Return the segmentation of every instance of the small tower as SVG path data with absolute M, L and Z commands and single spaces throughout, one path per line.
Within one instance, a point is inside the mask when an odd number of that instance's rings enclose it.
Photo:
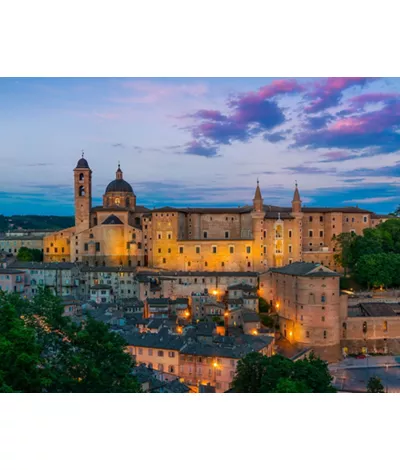
M 253 206 L 255 211 L 258 212 L 262 212 L 263 210 L 263 199 L 261 193 L 261 191 L 259 185 L 259 181 L 257 178 L 257 185 L 254 198 L 253 199 Z
M 252 221 L 253 245 L 252 256 L 246 256 L 247 267 L 250 261 L 251 270 L 259 272 L 265 271 L 266 266 L 265 261 L 267 253 L 265 247 L 266 242 L 264 239 L 265 228 L 264 223 L 264 218 L 265 216 L 262 197 L 258 179 L 257 180 L 257 185 L 253 202 Z
M 301 211 L 301 201 L 297 183 L 297 180 L 295 184 L 295 189 L 293 198 L 292 203 L 292 213 L 300 213 Z
M 76 233 L 82 232 L 90 227 L 90 216 L 92 201 L 92 186 L 91 182 L 92 176 L 92 172 L 87 161 L 84 157 L 84 153 L 82 150 L 82 155 L 78 162 L 76 167 L 74 170 L 74 183 L 75 215 L 75 221 Z

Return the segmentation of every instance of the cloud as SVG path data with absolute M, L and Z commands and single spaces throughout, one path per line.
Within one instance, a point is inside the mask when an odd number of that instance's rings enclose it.
M 278 132 L 269 134 L 268 133 L 264 134 L 263 138 L 268 141 L 272 143 L 276 143 L 282 141 L 286 139 L 285 133 L 283 132 Z
M 312 89 L 306 95 L 307 99 L 311 100 L 311 103 L 303 109 L 307 113 L 316 113 L 325 110 L 325 109 L 339 105 L 341 99 L 343 95 L 343 92 L 349 88 L 356 86 L 363 86 L 371 81 L 376 79 L 368 78 L 351 78 L 329 78 L 316 81 L 312 85 Z
M 296 166 L 283 168 L 286 170 L 288 170 L 292 173 L 307 174 L 326 174 L 335 173 L 336 171 L 335 169 L 331 168 L 332 169 L 327 169 L 316 167 L 309 167 L 305 165 L 300 165 Z
M 325 128 L 314 131 L 303 130 L 295 136 L 295 142 L 294 147 L 305 147 L 313 149 L 321 148 L 354 149 L 375 148 L 375 153 L 389 153 L 394 152 L 400 149 L 400 134 L 398 131 L 400 124 L 400 99 L 389 101 L 380 109 L 342 118 L 336 120 Z
M 391 177 L 400 178 L 400 160 L 395 165 L 391 166 L 386 166 L 374 168 L 360 168 L 347 171 L 339 173 L 343 176 L 358 177 Z
M 318 161 L 323 162 L 336 162 L 350 160 L 355 158 L 359 158 L 365 155 L 360 155 L 352 154 L 346 151 L 340 150 L 336 151 L 334 151 L 326 152 L 320 156 L 325 158 L 321 160 Z
M 363 203 L 367 204 L 374 203 L 378 203 L 395 200 L 400 198 L 397 196 L 389 196 L 387 197 L 374 197 L 346 200 L 345 203 L 359 203 L 363 204 Z
M 280 95 L 298 93 L 304 90 L 303 86 L 293 79 L 275 80 L 270 84 L 260 88 L 255 92 L 242 93 L 229 98 L 226 104 L 230 112 L 224 113 L 217 110 L 201 109 L 189 116 L 199 122 L 190 128 L 194 140 L 203 142 L 202 147 L 206 145 L 216 151 L 216 147 L 220 145 L 231 145 L 234 141 L 246 142 L 263 132 L 271 130 L 285 122 L 285 115 L 273 98 Z M 267 135 L 266 139 L 275 142 L 282 140 L 283 135 Z M 186 145 L 190 147 L 192 143 Z
M 185 148 L 184 153 L 190 155 L 195 155 L 202 156 L 207 158 L 211 158 L 219 156 L 218 155 L 218 149 L 217 147 L 208 145 L 195 140 L 193 141 L 188 143 Z
M 349 112 L 356 110 L 363 110 L 366 104 L 383 103 L 389 103 L 394 100 L 399 100 L 400 94 L 396 93 L 367 93 L 361 95 L 350 98 L 347 102 L 350 106 Z

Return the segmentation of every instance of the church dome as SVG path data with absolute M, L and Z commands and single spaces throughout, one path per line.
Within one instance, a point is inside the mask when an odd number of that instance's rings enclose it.
M 132 193 L 134 191 L 129 183 L 122 179 L 115 179 L 115 180 L 109 183 L 106 189 L 106 193 L 111 192 L 128 192 Z
M 84 157 L 84 153 L 82 150 L 82 156 L 78 161 L 76 168 L 87 169 L 89 169 L 89 166 L 87 161 Z
M 118 167 L 116 174 L 116 179 L 110 182 L 107 187 L 106 189 L 106 193 L 119 192 L 133 193 L 133 190 L 130 184 L 123 179 L 123 174 L 119 164 Z

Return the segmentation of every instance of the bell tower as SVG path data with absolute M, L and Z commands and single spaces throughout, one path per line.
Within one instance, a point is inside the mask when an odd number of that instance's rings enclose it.
M 76 167 L 74 170 L 74 189 L 75 211 L 75 221 L 76 233 L 82 232 L 90 227 L 90 214 L 92 202 L 92 172 L 87 161 L 84 157 L 84 153 L 82 150 L 82 155 L 78 162 Z
M 262 196 L 259 184 L 259 180 L 257 178 L 257 184 L 253 201 L 252 222 L 253 242 L 253 271 L 262 272 L 266 270 L 266 260 L 267 254 L 266 241 L 264 235 L 266 228 L 264 219 L 265 215 Z

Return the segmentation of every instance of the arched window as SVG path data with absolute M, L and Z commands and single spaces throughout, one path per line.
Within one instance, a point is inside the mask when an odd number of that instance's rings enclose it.
M 363 323 L 363 333 L 366 334 L 367 332 L 367 323 L 365 320 Z
M 325 303 L 326 301 L 326 297 L 325 293 L 321 295 L 321 303 Z
M 115 203 L 118 207 L 120 204 L 120 198 L 116 197 L 118 198 L 115 198 Z
M 84 174 L 82 173 L 80 173 L 79 177 L 79 181 L 82 182 L 84 182 Z
M 79 189 L 79 196 L 85 196 L 85 190 L 84 186 L 80 186 Z
M 388 331 L 388 323 L 389 322 L 385 321 L 383 323 L 383 331 L 386 332 Z
M 129 207 L 130 203 L 130 200 L 128 196 L 126 199 L 126 207 Z
M 282 238 L 282 227 L 281 225 L 277 225 L 276 228 L 276 232 L 275 234 L 276 238 Z

